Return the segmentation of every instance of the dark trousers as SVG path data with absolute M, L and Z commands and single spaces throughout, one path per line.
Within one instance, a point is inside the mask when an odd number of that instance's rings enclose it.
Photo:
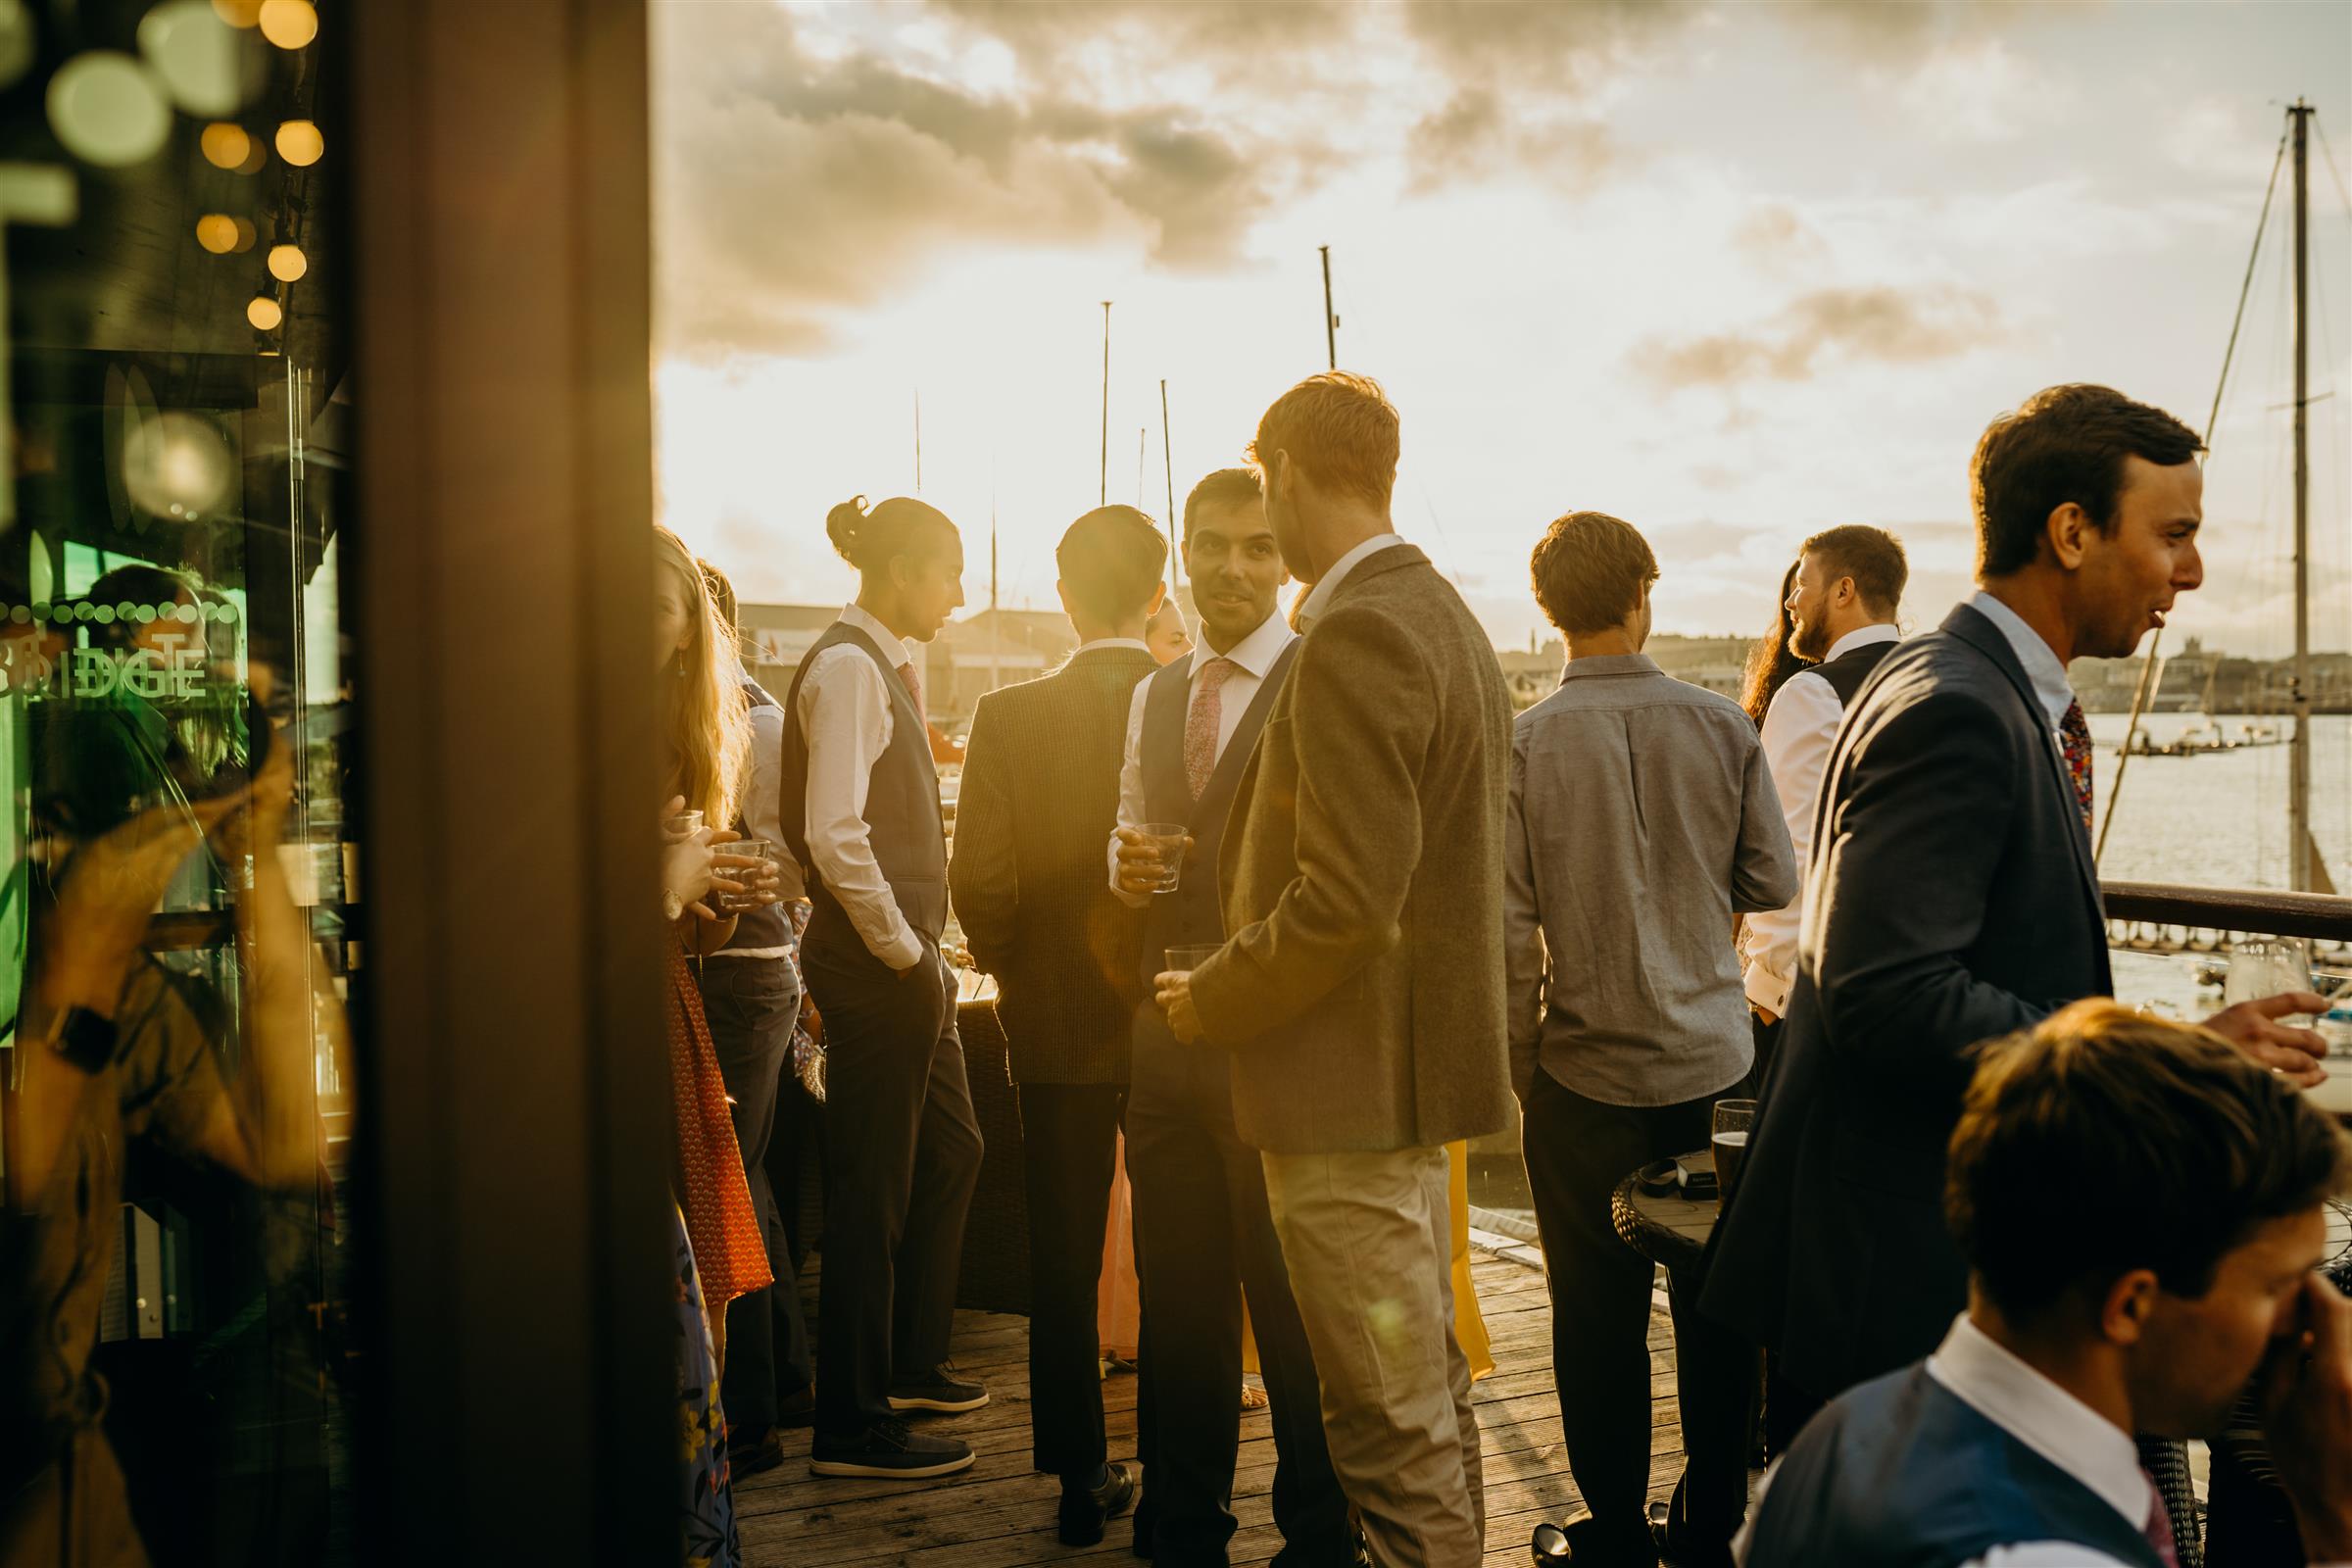
M 1554 1371 L 1571 1472 L 1595 1520 L 1642 1540 L 1650 1459 L 1651 1401 L 1646 1334 L 1653 1265 L 1617 1237 L 1610 1216 L 1610 1196 L 1618 1183 L 1644 1163 L 1709 1147 L 1713 1101 L 1745 1093 L 1743 1084 L 1684 1103 L 1651 1107 L 1617 1106 L 1585 1099 L 1539 1070 L 1525 1112 L 1524 1148 L 1552 1302 Z M 1726 1546 L 1745 1512 L 1747 1437 L 1755 1365 L 1753 1348 L 1698 1311 L 1698 1280 L 1669 1277 L 1686 1469 L 1674 1495 L 1670 1540 L 1696 1557 Z
M 1767 1079 L 1786 1029 L 1786 1017 L 1778 1017 L 1768 1023 L 1751 1009 L 1750 1018 L 1755 1059 L 1750 1079 L 1758 1093 Z
M 800 983 L 790 958 L 706 957 L 698 972 L 705 1012 L 725 1088 L 755 1211 L 776 1283 L 734 1299 L 726 1308 L 727 1349 L 721 1395 L 731 1430 L 740 1438 L 754 1437 L 776 1423 L 779 1396 L 806 1388 L 812 1379 L 794 1260 L 765 1161 L 775 1127 L 780 1082 L 800 1003 Z
M 1018 1088 L 1027 1212 L 1031 1303 L 1028 1357 L 1034 1468 L 1074 1484 L 1090 1482 L 1106 1460 L 1098 1324 L 1099 1288 L 1124 1091 L 1120 1085 L 1023 1083 Z
M 917 969 L 902 978 L 858 946 L 805 941 L 803 973 L 826 1023 L 828 1196 L 820 1285 L 816 1429 L 820 1435 L 848 1439 L 890 1415 L 887 1399 L 894 1373 L 922 1374 L 948 1358 L 963 1228 L 981 1161 L 982 1140 L 972 1108 L 956 1018 L 953 979 L 930 943 Z
M 1349 1561 L 1353 1544 L 1348 1508 L 1326 1450 L 1316 1365 L 1291 1288 L 1269 1207 L 1260 1155 L 1234 1131 L 1227 1053 L 1210 1047 L 1178 1045 L 1154 1010 L 1138 1019 L 1127 1116 L 1128 1158 L 1139 1253 L 1150 1260 L 1142 1279 L 1152 1394 L 1149 1432 L 1140 1435 L 1147 1458 L 1155 1568 L 1224 1568 L 1236 1522 L 1230 1506 L 1239 1437 L 1243 1297 L 1246 1292 L 1277 1445 L 1272 1511 L 1288 1544 L 1275 1560 L 1287 1567 Z

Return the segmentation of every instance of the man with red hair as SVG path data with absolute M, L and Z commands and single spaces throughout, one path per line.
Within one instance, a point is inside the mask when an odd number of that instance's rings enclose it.
M 1388 514 L 1399 449 L 1397 412 L 1370 378 L 1335 371 L 1301 381 L 1266 411 L 1251 447 L 1274 538 L 1291 572 L 1312 586 L 1298 610 L 1302 640 L 1237 792 L 1217 866 L 1228 942 L 1191 972 L 1160 974 L 1156 992 L 1178 1039 L 1232 1051 L 1235 1125 L 1261 1152 L 1275 1224 L 1319 1372 L 1328 1450 L 1378 1564 L 1475 1563 L 1484 1544 L 1479 1445 L 1467 1365 L 1451 1331 L 1446 1143 L 1497 1131 L 1509 1123 L 1500 900 L 1511 709 L 1486 632 L 1425 555 L 1396 535 Z

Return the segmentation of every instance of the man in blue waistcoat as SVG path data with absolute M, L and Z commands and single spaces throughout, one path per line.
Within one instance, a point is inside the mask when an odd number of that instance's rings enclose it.
M 2181 1438 L 2217 1433 L 2253 1377 L 2270 1450 L 2311 1563 L 2352 1562 L 2352 1306 L 2315 1270 L 2328 1250 L 2325 1201 L 2352 1183 L 2352 1142 L 2299 1091 L 2206 1030 L 2158 1021 L 2094 998 L 1985 1049 L 1949 1146 L 1944 1213 L 1969 1269 L 1969 1305 L 1931 1356 L 1841 1395 L 1809 1424 L 1766 1482 L 1739 1553 L 1745 1568 L 1821 1564 L 1921 1568 L 2178 1568 L 2182 1552 L 2133 1442 L 2133 1433 Z

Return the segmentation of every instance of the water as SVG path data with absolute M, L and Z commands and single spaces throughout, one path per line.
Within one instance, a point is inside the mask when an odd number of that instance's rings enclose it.
M 2183 758 L 2132 757 L 2125 773 L 2122 804 L 2113 822 L 2099 870 L 2105 879 L 2284 890 L 2288 883 L 2287 794 L 2289 748 L 2283 744 Z M 2352 889 L 2352 715 L 2323 715 L 2313 718 L 2312 832 L 2337 887 Z M 2126 1002 L 2161 1004 L 2187 1017 L 2203 1016 L 2221 1005 L 2218 989 L 2196 984 L 2196 959 L 2115 954 L 2116 991 Z M 2089 714 L 2097 754 L 2094 771 L 2095 821 L 2103 819 L 2120 761 L 2115 753 L 2128 728 L 2128 714 Z M 2199 713 L 2143 716 L 2141 729 L 2159 746 L 2207 721 Z M 2281 738 L 2292 733 L 2291 716 L 2235 714 L 2215 719 L 2225 734 L 2235 735 L 2241 723 L 2271 726 Z

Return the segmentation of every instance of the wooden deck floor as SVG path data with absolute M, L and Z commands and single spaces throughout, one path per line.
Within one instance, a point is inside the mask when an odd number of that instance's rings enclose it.
M 760 1568 L 907 1564 L 930 1568 L 1003 1568 L 1050 1562 L 1132 1563 L 1125 1521 L 1113 1521 L 1102 1544 L 1083 1549 L 1064 1548 L 1054 1540 L 1055 1482 L 1030 1470 L 1025 1317 L 968 1312 L 959 1314 L 955 1350 L 957 1366 L 989 1384 L 992 1403 L 966 1416 L 931 1418 L 937 1431 L 966 1438 L 979 1452 L 973 1468 L 940 1483 L 817 1479 L 807 1471 L 808 1432 L 789 1433 L 783 1467 L 737 1482 L 734 1500 L 746 1563 Z M 1475 1273 L 1497 1370 L 1475 1387 L 1485 1460 L 1488 1564 L 1525 1564 L 1532 1528 L 1573 1506 L 1577 1495 L 1567 1471 L 1550 1370 L 1549 1315 L 1540 1272 L 1520 1262 L 1481 1253 Z M 1283 1544 L 1269 1514 L 1274 1446 L 1264 1411 L 1245 1414 L 1233 1507 L 1242 1526 L 1230 1548 L 1234 1564 L 1264 1562 Z M 1682 1470 L 1670 1330 L 1654 1313 L 1649 1340 L 1653 1395 L 1652 1495 L 1666 1496 Z M 1109 1378 L 1104 1391 L 1112 1456 L 1134 1454 L 1134 1377 Z

